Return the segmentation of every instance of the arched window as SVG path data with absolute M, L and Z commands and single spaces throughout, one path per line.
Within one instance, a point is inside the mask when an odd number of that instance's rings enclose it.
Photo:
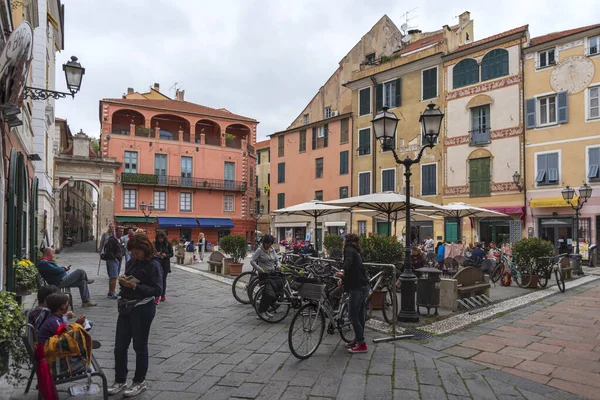
M 453 67 L 453 87 L 454 89 L 476 83 L 479 81 L 479 67 L 477 63 L 474 59 L 463 59 Z
M 486 54 L 482 59 L 481 68 L 481 80 L 484 81 L 507 75 L 509 74 L 509 62 L 508 51 L 504 49 L 494 49 Z

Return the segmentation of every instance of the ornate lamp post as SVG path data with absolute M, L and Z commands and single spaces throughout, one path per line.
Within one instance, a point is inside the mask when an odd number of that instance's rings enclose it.
M 255 241 L 254 248 L 256 249 L 258 246 L 258 239 L 257 241 L 258 233 L 258 222 L 263 215 L 264 211 L 264 205 L 260 205 L 260 207 L 256 207 L 256 211 L 255 212 L 252 208 L 250 211 L 250 216 L 254 219 L 256 223 L 255 236 Z
M 410 192 L 407 188 L 406 193 L 406 223 L 405 248 L 404 270 L 400 277 L 401 297 L 401 308 L 398 316 L 398 320 L 404 322 L 418 322 L 419 318 L 416 309 L 416 301 L 415 297 L 416 289 L 416 276 L 414 275 L 410 261 L 410 237 L 411 227 Z M 407 157 L 401 160 L 392 146 L 390 148 L 397 164 L 402 164 L 405 168 L 405 187 L 410 189 L 411 166 L 420 162 L 425 148 L 433 148 L 439 135 L 442 122 L 444 115 L 439 108 L 435 108 L 435 104 L 430 103 L 419 118 L 426 143 L 424 143 L 415 159 Z M 399 120 L 394 113 L 388 111 L 388 107 L 383 107 L 382 111 L 375 116 L 372 122 L 376 138 L 381 141 L 382 145 L 386 144 L 388 140 L 394 138 L 396 133 L 396 128 Z
M 141 210 L 142 211 L 145 218 L 146 232 L 147 235 L 148 233 L 148 218 L 151 214 L 154 209 L 154 205 L 151 201 L 147 206 L 145 202 L 143 202 L 139 204 L 140 211 Z M 147 208 L 148 212 L 145 212 Z
M 519 172 L 517 171 L 515 171 L 512 177 L 514 185 L 515 184 L 521 193 L 522 189 L 523 191 L 523 187 L 520 181 L 521 176 Z
M 30 97 L 33 100 L 44 100 L 51 97 L 55 99 L 65 98 L 69 96 L 73 97 L 80 89 L 83 76 L 85 74 L 85 70 L 78 61 L 77 57 L 72 56 L 70 61 L 62 65 L 64 70 L 67 86 L 70 93 L 61 92 L 44 89 L 25 86 L 24 91 L 24 98 Z
M 575 230 L 576 254 L 579 255 L 579 221 L 580 211 L 589 198 L 591 197 L 593 189 L 587 183 L 583 183 L 585 184 L 579 188 L 579 196 L 577 200 L 577 204 L 572 204 L 572 201 L 576 193 L 575 189 L 567 185 L 565 189 L 563 189 L 561 193 L 563 197 L 575 212 L 576 217 L 575 222 L 576 227 Z

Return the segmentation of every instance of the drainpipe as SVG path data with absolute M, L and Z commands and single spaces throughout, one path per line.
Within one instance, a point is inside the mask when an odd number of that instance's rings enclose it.
M 372 151 L 372 172 L 371 176 L 372 184 L 372 189 L 371 193 L 377 193 L 377 173 L 376 169 L 377 165 L 376 160 L 377 140 L 374 133 L 372 126 L 371 127 Z M 370 76 L 372 83 L 373 81 L 372 100 L 372 117 L 375 118 L 377 112 L 376 108 L 377 102 L 376 96 L 377 90 L 377 82 L 374 76 Z M 372 232 L 376 232 L 377 226 L 376 222 L 377 220 L 375 216 L 372 216 Z
M 523 37 L 521 37 L 520 42 L 521 47 L 520 56 L 521 60 L 522 84 L 522 88 L 521 95 L 523 96 L 522 107 L 522 119 L 521 121 L 523 129 L 523 140 L 522 144 L 523 158 L 522 170 L 523 180 L 523 189 L 524 207 L 523 211 L 524 221 L 524 228 L 526 228 L 527 210 L 527 188 L 526 184 L 527 180 L 526 155 L 526 129 L 525 90 L 525 78 L 524 65 L 523 42 Z

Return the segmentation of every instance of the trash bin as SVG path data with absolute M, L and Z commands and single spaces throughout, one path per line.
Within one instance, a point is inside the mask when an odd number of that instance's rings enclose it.
M 569 255 L 573 274 L 582 275 L 583 273 L 582 269 L 581 268 L 581 258 L 582 258 L 580 254 L 573 254 Z
M 589 267 L 594 267 L 598 266 L 598 245 L 594 244 L 589 247 L 589 252 L 588 250 L 589 258 Z
M 441 271 L 435 268 L 429 267 L 426 267 L 415 270 L 421 274 L 417 282 L 417 311 L 420 315 L 420 307 L 424 307 L 427 308 L 427 315 L 430 315 L 430 309 L 434 308 L 435 312 L 434 315 L 438 315 L 438 308 L 440 305 L 440 287 Z

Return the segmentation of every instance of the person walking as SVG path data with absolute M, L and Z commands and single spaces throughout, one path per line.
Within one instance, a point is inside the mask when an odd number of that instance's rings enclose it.
M 204 256 L 205 255 L 206 241 L 204 233 L 201 232 L 199 235 L 198 242 L 198 250 L 200 258 L 200 261 L 203 262 Z
M 156 251 L 157 258 L 158 258 L 162 268 L 163 277 L 162 284 L 162 292 L 160 298 L 160 301 L 166 301 L 165 293 L 166 295 L 167 276 L 171 271 L 170 260 L 174 254 L 172 245 L 169 242 L 164 232 L 158 230 L 154 244 Z M 155 300 L 155 303 L 158 304 L 159 300 L 158 295 Z
M 124 250 L 125 263 L 129 262 L 130 258 L 131 258 L 130 253 L 127 249 L 127 244 L 129 240 L 133 235 L 134 234 L 133 229 L 134 228 L 131 227 L 127 228 L 126 234 L 121 237 L 121 243 Z
M 117 320 L 114 351 L 115 361 L 115 381 L 108 389 L 109 395 L 115 395 L 123 391 L 124 397 L 133 397 L 148 389 L 145 380 L 149 365 L 148 341 L 152 322 L 156 312 L 155 298 L 162 294 L 162 269 L 159 261 L 155 258 L 156 250 L 147 235 L 143 234 L 136 234 L 129 240 L 127 249 L 131 252 L 132 259 L 126 266 L 125 274 L 118 280 L 121 287 L 119 295 L 118 306 L 119 314 Z M 133 338 L 133 347 L 136 354 L 135 373 L 131 387 L 127 387 L 128 363 L 128 348 Z
M 104 260 L 106 261 L 107 273 L 109 277 L 109 290 L 107 296 L 110 299 L 117 300 L 116 287 L 117 279 L 120 273 L 123 254 L 123 250 L 120 238 L 123 233 L 123 228 L 119 227 L 117 230 L 116 235 L 109 237 L 105 245 L 104 252 Z
M 115 235 L 115 227 L 114 223 L 110 223 L 108 227 L 108 230 L 102 234 L 100 243 L 100 247 L 99 247 L 101 255 L 103 254 L 104 250 L 104 248 L 109 238 L 110 237 Z
M 364 337 L 365 321 L 365 304 L 369 291 L 368 281 L 360 252 L 359 238 L 356 234 L 350 233 L 345 236 L 344 249 L 343 272 L 337 272 L 336 276 L 341 277 L 345 291 L 349 293 L 348 305 L 349 309 L 348 315 L 355 334 L 355 339 L 346 345 L 349 353 L 364 353 L 368 351 Z

